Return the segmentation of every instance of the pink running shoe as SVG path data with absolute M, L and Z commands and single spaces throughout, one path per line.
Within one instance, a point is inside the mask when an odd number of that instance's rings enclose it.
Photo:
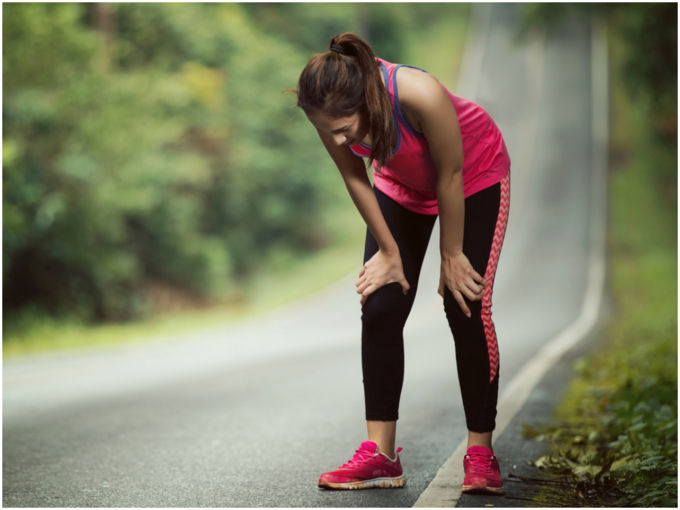
M 406 483 L 398 454 L 402 448 L 396 449 L 396 460 L 392 461 L 384 453 L 378 452 L 378 445 L 371 441 L 364 441 L 351 460 L 334 471 L 322 474 L 318 483 L 318 487 L 330 489 L 358 489 L 403 487 Z
M 497 459 L 488 448 L 481 446 L 473 446 L 468 449 L 464 459 L 464 466 L 465 476 L 462 488 L 462 492 L 467 493 L 490 493 L 500 495 L 504 494 L 502 480 Z

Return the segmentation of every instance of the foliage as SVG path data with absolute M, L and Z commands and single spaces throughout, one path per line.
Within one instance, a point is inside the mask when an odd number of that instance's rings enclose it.
M 526 428 L 527 435 L 551 440 L 552 447 L 547 455 L 537 460 L 535 464 L 565 477 L 584 499 L 581 504 L 589 506 L 677 506 L 677 195 L 665 191 L 668 182 L 659 177 L 671 174 L 677 167 L 677 149 L 652 136 L 653 127 L 644 105 L 624 93 L 620 81 L 626 48 L 618 39 L 612 39 L 611 52 L 613 59 L 613 110 L 611 141 L 612 153 L 624 153 L 612 161 L 610 204 L 611 226 L 609 235 L 612 288 L 618 312 L 606 329 L 606 341 L 597 351 L 576 363 L 577 374 L 557 412 L 557 425 Z M 649 168 L 662 168 L 665 172 L 651 172 Z
M 160 315 L 223 306 L 225 316 L 249 301 L 259 281 L 313 259 L 321 249 L 333 252 L 345 238 L 358 246 L 355 233 L 364 231 L 329 157 L 302 115 L 292 107 L 295 99 L 280 92 L 293 86 L 310 53 L 324 50 L 330 36 L 349 29 L 366 35 L 380 56 L 399 62 L 409 58 L 446 79 L 455 74 L 469 6 L 458 4 L 73 4 L 42 4 L 3 5 L 4 130 L 3 135 L 3 323 L 4 343 L 11 351 L 86 343 L 85 338 L 100 338 L 94 326 L 106 322 L 105 338 L 139 336 L 133 320 L 157 321 Z M 325 272 L 335 275 L 347 262 Z
M 305 60 L 287 44 L 258 32 L 236 4 L 117 4 L 114 14 L 117 28 L 114 39 L 104 37 L 87 22 L 94 7 L 83 4 L 9 4 L 4 7 L 3 269 L 4 311 L 36 306 L 88 320 L 126 320 L 150 311 L 145 291 L 150 282 L 161 281 L 186 291 L 197 299 L 221 295 L 280 250 L 294 252 L 313 250 L 328 242 L 320 216 L 325 203 L 334 199 L 328 161 L 300 116 L 293 115 L 292 101 L 280 93 L 294 82 Z
M 527 434 L 539 440 L 550 439 L 553 446 L 548 454 L 535 461 L 536 466 L 570 478 L 579 492 L 584 495 L 590 506 L 677 506 L 677 366 L 676 323 L 668 323 L 665 328 L 656 328 L 651 338 L 636 334 L 613 336 L 608 348 L 581 362 L 579 378 L 570 389 L 570 395 L 558 414 L 563 420 L 557 427 L 527 427 Z
M 330 3 L 252 3 L 243 5 L 258 25 L 268 32 L 276 32 L 307 56 L 327 50 L 329 41 L 333 36 L 346 31 L 353 31 L 368 41 L 378 56 L 392 62 L 403 62 L 412 55 L 410 49 L 429 34 L 430 30 L 445 20 L 467 19 L 468 6 L 462 4 L 394 3 L 358 3 L 354 4 Z M 438 48 L 437 57 L 441 58 L 444 48 Z M 300 26 L 309 27 L 305 30 L 299 30 Z

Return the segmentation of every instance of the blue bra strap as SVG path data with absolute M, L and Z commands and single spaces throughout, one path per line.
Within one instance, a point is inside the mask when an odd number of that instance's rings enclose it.
M 397 84 L 396 77 L 398 69 L 402 67 L 408 67 L 419 70 L 423 72 L 428 72 L 416 67 L 400 64 L 395 67 L 393 73 L 393 81 L 394 101 L 398 116 L 402 123 L 410 133 L 419 138 L 426 138 L 423 134 L 416 132 L 405 119 L 399 105 Z

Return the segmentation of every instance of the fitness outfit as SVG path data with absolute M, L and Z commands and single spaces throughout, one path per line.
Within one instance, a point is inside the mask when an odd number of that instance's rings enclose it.
M 424 135 L 417 133 L 405 120 L 399 107 L 396 74 L 401 66 L 376 58 L 380 65 L 391 101 L 399 138 L 389 162 L 378 170 L 374 161 L 374 190 L 384 218 L 399 248 L 405 276 L 410 285 L 409 291 L 405 296 L 399 283 L 394 282 L 382 287 L 369 296 L 362 309 L 362 359 L 367 420 L 388 421 L 398 420 L 398 409 L 404 374 L 403 328 L 414 302 L 421 268 L 429 239 L 438 213 L 436 197 L 437 171 Z M 499 363 L 497 340 L 491 314 L 493 282 L 507 224 L 510 188 L 510 160 L 501 133 L 487 112 L 474 103 L 454 95 L 445 89 L 456 111 L 461 130 L 464 154 L 463 176 L 465 200 L 465 214 L 463 251 L 476 271 L 488 282 L 483 300 L 471 302 L 464 297 L 471 313 L 471 319 L 464 315 L 449 289 L 445 288 L 444 307 L 455 342 L 458 372 L 468 430 L 481 433 L 494 430 L 498 389 Z M 378 251 L 378 244 L 367 229 L 364 264 Z M 357 156 L 370 156 L 370 147 L 361 144 L 350 147 Z

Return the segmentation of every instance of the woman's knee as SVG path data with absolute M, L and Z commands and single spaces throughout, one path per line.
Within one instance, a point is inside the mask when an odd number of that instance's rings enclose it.
M 399 283 L 394 282 L 384 286 L 377 290 L 369 296 L 362 308 L 362 321 L 365 327 L 371 328 L 400 327 L 404 326 L 412 305 L 415 289 L 411 288 L 406 295 Z

